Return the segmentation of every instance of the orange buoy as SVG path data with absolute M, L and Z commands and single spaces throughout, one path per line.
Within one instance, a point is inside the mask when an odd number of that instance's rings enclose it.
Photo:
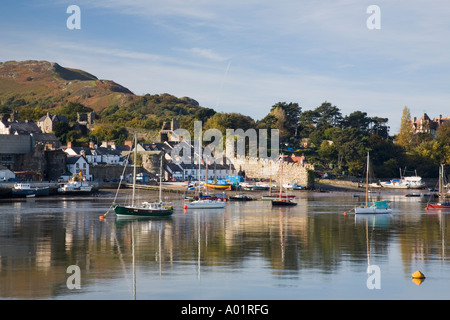
M 104 216 L 100 216 L 99 219 L 101 221 L 106 217 Z
M 187 209 L 188 208 L 186 204 L 184 205 L 184 209 Z
M 344 216 L 347 215 L 347 212 L 344 212 Z

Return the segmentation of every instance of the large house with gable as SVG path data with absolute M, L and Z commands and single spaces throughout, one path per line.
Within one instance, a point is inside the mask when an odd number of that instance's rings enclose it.
M 44 133 L 49 133 L 54 131 L 57 124 L 61 122 L 64 122 L 68 124 L 68 120 L 65 116 L 57 115 L 52 115 L 48 113 L 46 115 L 42 117 L 38 120 L 37 125 L 41 130 Z

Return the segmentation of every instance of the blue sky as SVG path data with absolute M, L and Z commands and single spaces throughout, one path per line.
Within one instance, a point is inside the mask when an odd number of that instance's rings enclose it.
M 9 1 L 0 8 L 0 61 L 33 59 L 56 62 L 63 66 L 82 69 L 102 79 L 114 80 L 137 94 L 152 94 L 169 93 L 179 97 L 188 96 L 197 100 L 202 106 L 225 112 L 238 112 L 250 116 L 256 120 L 264 117 L 275 103 L 282 101 L 299 103 L 303 110 L 312 110 L 326 100 L 337 106 L 345 116 L 360 109 L 370 116 L 388 117 L 392 135 L 398 132 L 403 107 L 407 105 L 413 117 L 419 117 L 425 112 L 431 117 L 450 116 L 450 6 L 443 0 L 428 1 L 300 0 L 229 0 L 225 1 L 201 0 L 142 0 L 42 1 Z M 81 30 L 69 30 L 65 24 L 70 15 L 65 12 L 69 5 L 78 5 L 81 10 Z M 380 7 L 380 30 L 370 30 L 365 23 L 370 16 L 366 11 L 371 4 Z

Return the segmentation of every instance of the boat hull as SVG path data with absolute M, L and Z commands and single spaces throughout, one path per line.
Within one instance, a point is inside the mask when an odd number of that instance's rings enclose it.
M 227 184 L 228 185 L 214 184 L 206 184 L 204 185 L 208 188 L 220 190 L 231 190 L 231 185 Z
M 227 205 L 226 204 L 225 202 L 211 201 L 193 201 L 191 202 L 186 202 L 185 204 L 185 208 L 188 209 L 208 209 L 223 208 Z
M 358 214 L 384 214 L 391 213 L 392 211 L 392 209 L 388 208 L 389 209 L 384 208 L 368 207 L 356 207 L 355 209 L 355 213 Z
M 122 217 L 162 217 L 171 215 L 173 212 L 172 206 L 166 209 L 154 209 L 142 208 L 123 206 L 117 205 L 113 207 L 115 212 L 117 216 Z
M 88 195 L 92 193 L 92 190 L 70 190 L 58 189 L 58 194 L 65 195 Z
M 230 195 L 229 200 L 236 201 L 252 201 L 253 199 L 253 198 L 246 196 L 231 196 Z
M 272 200 L 272 206 L 295 206 L 298 204 L 289 200 Z
M 426 209 L 450 209 L 450 204 L 431 203 L 428 203 Z
M 35 195 L 35 192 L 32 190 L 13 190 L 12 193 L 12 197 L 17 198 L 28 197 L 32 195 Z
M 280 198 L 279 194 L 270 194 L 268 195 L 263 195 L 261 199 L 264 200 L 276 200 Z M 283 200 L 290 200 L 295 198 L 297 196 L 293 195 L 282 195 L 281 198 Z

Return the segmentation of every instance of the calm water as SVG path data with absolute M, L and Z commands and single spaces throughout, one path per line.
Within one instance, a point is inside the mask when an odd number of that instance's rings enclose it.
M 171 218 L 160 220 L 116 220 L 112 212 L 104 221 L 98 220 L 109 208 L 114 193 L 103 193 L 101 197 L 68 199 L 58 198 L 30 199 L 19 202 L 0 202 L 0 298 L 8 299 L 251 299 L 450 299 L 450 213 L 424 211 L 426 198 L 405 198 L 401 192 L 387 195 L 393 202 L 393 213 L 389 215 L 368 215 L 355 217 L 349 211 L 357 201 L 350 193 L 317 193 L 297 192 L 298 207 L 273 209 L 269 202 L 259 201 L 240 203 L 230 201 L 225 209 L 183 211 L 180 196 L 171 196 L 176 210 Z M 71 264 L 80 267 L 81 288 L 69 290 L 66 280 L 72 275 L 66 271 Z M 379 289 L 368 289 L 368 264 L 379 267 Z M 419 269 L 428 277 L 418 286 L 411 279 L 411 273 Z

